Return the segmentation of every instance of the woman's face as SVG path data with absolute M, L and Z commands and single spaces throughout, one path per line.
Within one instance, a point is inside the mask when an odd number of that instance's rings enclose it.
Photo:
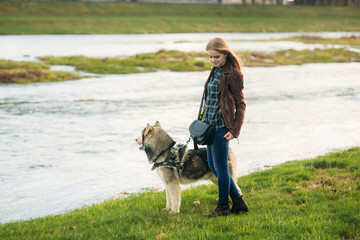
M 216 67 L 218 67 L 224 65 L 226 61 L 227 55 L 216 50 L 210 49 L 209 48 L 208 53 L 209 57 L 212 64 Z

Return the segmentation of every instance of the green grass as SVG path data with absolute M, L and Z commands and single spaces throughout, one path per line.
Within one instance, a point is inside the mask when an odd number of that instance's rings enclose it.
M 67 72 L 55 71 L 50 71 L 49 66 L 42 63 L 28 62 L 19 62 L 7 60 L 0 60 L 0 83 L 23 83 L 46 82 L 51 82 L 71 80 L 83 78 L 81 75 Z
M 136 194 L 124 199 L 116 199 L 55 216 L 50 216 L 27 221 L 20 221 L 0 225 L 0 239 L 7 239 L 156 239 L 156 236 L 171 239 L 323 239 L 360 239 L 360 148 L 356 147 L 349 150 L 330 153 L 313 159 L 289 162 L 273 167 L 269 170 L 257 172 L 239 178 L 238 182 L 242 189 L 250 210 L 247 214 L 236 216 L 234 215 L 210 219 L 204 218 L 203 214 L 212 211 L 216 204 L 217 190 L 216 185 L 206 185 L 195 187 L 182 191 L 181 213 L 173 215 L 161 209 L 166 206 L 165 192 L 149 192 Z M 199 200 L 201 204 L 197 206 L 192 203 Z
M 356 8 L 334 7 L 310 7 L 290 6 L 286 7 L 268 6 L 217 5 L 185 4 L 150 4 L 128 3 L 102 3 L 68 2 L 0 2 L 0 34 L 66 34 L 77 33 L 81 34 L 90 33 L 163 33 L 190 32 L 289 32 L 326 31 L 360 31 L 360 9 Z

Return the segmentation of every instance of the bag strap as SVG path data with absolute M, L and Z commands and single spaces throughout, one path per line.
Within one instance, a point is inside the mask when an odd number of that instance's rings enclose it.
M 193 138 L 194 148 L 196 150 L 198 150 L 197 139 L 198 138 Z
M 205 99 L 205 89 L 203 92 L 202 98 L 200 103 L 200 107 L 198 113 L 198 118 L 196 119 L 201 120 L 202 120 L 204 116 L 204 110 L 202 109 L 203 103 Z
M 201 120 L 202 120 L 204 116 L 204 110 L 202 109 L 203 103 L 205 99 L 205 89 L 204 89 L 202 97 L 200 104 L 200 106 L 198 114 L 198 118 L 196 119 Z M 196 138 L 193 138 L 194 145 L 194 149 L 196 150 L 198 149 L 197 140 Z

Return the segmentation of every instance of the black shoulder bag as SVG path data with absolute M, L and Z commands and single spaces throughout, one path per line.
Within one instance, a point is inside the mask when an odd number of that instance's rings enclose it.
M 194 149 L 198 149 L 198 144 L 201 145 L 210 145 L 213 143 L 215 130 L 214 126 L 208 124 L 202 121 L 203 117 L 202 108 L 203 102 L 205 99 L 205 92 L 204 90 L 200 106 L 200 108 L 198 114 L 198 118 L 191 123 L 189 127 L 190 135 L 194 142 Z

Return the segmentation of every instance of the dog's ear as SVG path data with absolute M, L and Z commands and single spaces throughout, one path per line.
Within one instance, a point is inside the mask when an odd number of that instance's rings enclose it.
M 161 127 L 160 122 L 158 121 L 156 121 L 155 126 L 162 128 Z
M 146 135 L 150 132 L 152 127 L 151 127 L 149 123 L 147 123 L 144 133 L 144 135 Z

